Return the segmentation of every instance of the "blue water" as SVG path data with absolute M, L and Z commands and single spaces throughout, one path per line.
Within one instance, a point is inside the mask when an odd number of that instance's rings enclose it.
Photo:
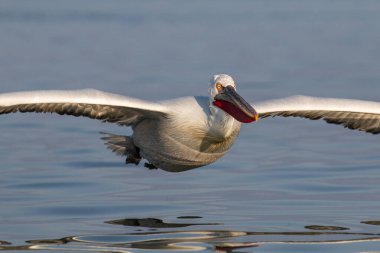
M 100 139 L 99 131 L 129 134 L 128 129 L 88 119 L 36 114 L 14 114 L 0 117 L 0 250 L 27 251 L 33 249 L 55 252 L 75 251 L 138 252 L 172 252 L 183 251 L 216 252 L 357 252 L 380 250 L 380 164 L 378 136 L 347 130 L 335 125 L 299 119 L 267 119 L 245 126 L 233 148 L 224 158 L 209 166 L 182 173 L 172 173 L 125 165 L 124 160 L 107 150 Z M 178 1 L 22 0 L 1 0 L 0 8 L 0 92 L 46 89 L 94 88 L 149 100 L 157 100 L 190 95 L 206 95 L 208 79 L 215 73 L 228 73 L 237 79 L 239 92 L 250 102 L 296 94 L 354 98 L 379 101 L 380 87 L 380 5 L 379 1 L 307 1 L 299 0 L 255 1 Z

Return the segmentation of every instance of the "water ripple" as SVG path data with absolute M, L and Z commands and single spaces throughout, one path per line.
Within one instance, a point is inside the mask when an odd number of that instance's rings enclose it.
M 281 231 L 277 232 L 253 231 L 199 230 L 188 230 L 184 231 L 172 230 L 167 230 L 167 228 L 177 228 L 196 225 L 208 225 L 200 223 L 195 224 L 167 223 L 162 220 L 154 218 L 147 218 L 145 219 L 128 219 L 108 221 L 106 223 L 111 224 L 128 226 L 132 227 L 161 228 L 166 231 L 158 231 L 136 232 L 113 234 L 83 235 L 71 236 L 55 239 L 43 239 L 26 241 L 26 245 L 13 246 L 10 242 L 0 241 L 0 250 L 34 250 L 67 251 L 86 251 L 109 252 L 139 252 L 139 250 L 161 252 L 190 252 L 194 251 L 199 252 L 234 252 L 238 249 L 247 248 L 266 247 L 269 245 L 286 244 L 291 245 L 344 245 L 356 243 L 371 242 L 380 242 L 380 234 L 372 233 L 366 233 L 346 232 L 349 228 L 333 226 L 311 225 L 304 227 L 315 231 Z M 361 222 L 370 224 L 374 222 Z

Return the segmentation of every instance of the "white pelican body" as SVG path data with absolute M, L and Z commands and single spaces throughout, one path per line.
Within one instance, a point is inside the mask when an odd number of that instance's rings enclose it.
M 162 104 L 171 109 L 171 113 L 167 118 L 158 120 L 152 119 L 144 120 L 134 127 L 134 131 L 132 136 L 135 146 L 139 147 L 141 156 L 148 160 L 152 164 L 156 167 L 171 171 L 181 171 L 206 165 L 215 161 L 224 155 L 231 147 L 240 130 L 241 123 L 233 119 L 216 123 L 210 120 L 211 115 L 209 107 L 211 103 L 207 97 L 187 97 L 174 100 L 161 102 Z
M 239 133 L 242 122 L 247 123 L 256 121 L 258 117 L 265 118 L 271 116 L 295 116 L 313 119 L 324 119 L 329 123 L 341 124 L 346 127 L 376 134 L 380 133 L 380 103 L 356 100 L 306 97 L 300 96 L 257 102 L 252 106 L 236 93 L 236 86 L 234 81 L 229 75 L 216 75 L 211 81 L 209 97 L 188 97 L 154 103 L 114 94 L 107 93 L 91 89 L 66 91 L 40 91 L 5 93 L 0 95 L 0 114 L 16 112 L 47 112 L 77 116 L 83 116 L 132 127 L 133 131 L 132 137 L 108 134 L 103 138 L 110 149 L 118 154 L 127 156 L 126 162 L 138 164 L 142 157 L 150 162 L 146 166 L 150 168 L 159 168 L 169 171 L 178 172 L 210 164 L 220 158 L 229 150 Z

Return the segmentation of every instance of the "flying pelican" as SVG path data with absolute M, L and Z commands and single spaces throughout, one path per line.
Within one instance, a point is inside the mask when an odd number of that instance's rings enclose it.
M 110 149 L 120 155 L 126 156 L 126 163 L 133 163 L 138 164 L 143 157 L 149 162 L 144 165 L 149 168 L 160 168 L 167 171 L 176 172 L 187 170 L 207 165 L 222 157 L 231 147 L 239 133 L 242 123 L 248 123 L 256 121 L 260 118 L 279 116 L 287 117 L 291 116 L 312 119 L 323 119 L 329 123 L 339 124 L 345 127 L 375 134 L 380 133 L 380 102 L 375 102 L 345 99 L 308 97 L 304 96 L 295 96 L 258 102 L 251 105 L 244 100 L 236 91 L 236 84 L 232 77 L 225 74 L 214 75 L 210 82 L 209 96 L 186 97 L 170 100 L 155 102 L 150 102 L 91 89 L 62 91 L 62 90 L 17 92 L 0 94 L 0 114 L 19 112 L 57 113 L 63 115 L 83 116 L 117 124 L 123 126 L 130 126 L 133 130 L 132 136 L 126 136 L 107 134 L 103 138 Z

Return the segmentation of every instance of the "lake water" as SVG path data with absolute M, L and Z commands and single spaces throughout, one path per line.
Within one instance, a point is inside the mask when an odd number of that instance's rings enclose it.
M 297 119 L 267 119 L 245 126 L 231 151 L 222 159 L 209 166 L 181 173 L 172 173 L 125 165 L 124 160 L 107 150 L 100 139 L 99 131 L 126 134 L 131 130 L 89 119 L 35 114 L 15 114 L 0 116 L 0 250 L 22 252 L 31 250 L 57 252 L 187 252 L 380 252 L 380 155 L 379 136 L 349 130 L 322 122 Z M 54 0 L 0 0 L 0 92 L 24 90 L 94 88 L 149 100 L 158 100 L 190 95 L 206 95 L 209 77 L 217 73 L 229 73 L 237 80 L 239 92 L 250 102 L 296 94 L 354 98 L 380 101 L 380 2 L 365 0 L 310 1 L 298 0 L 256 1 L 183 1 Z

